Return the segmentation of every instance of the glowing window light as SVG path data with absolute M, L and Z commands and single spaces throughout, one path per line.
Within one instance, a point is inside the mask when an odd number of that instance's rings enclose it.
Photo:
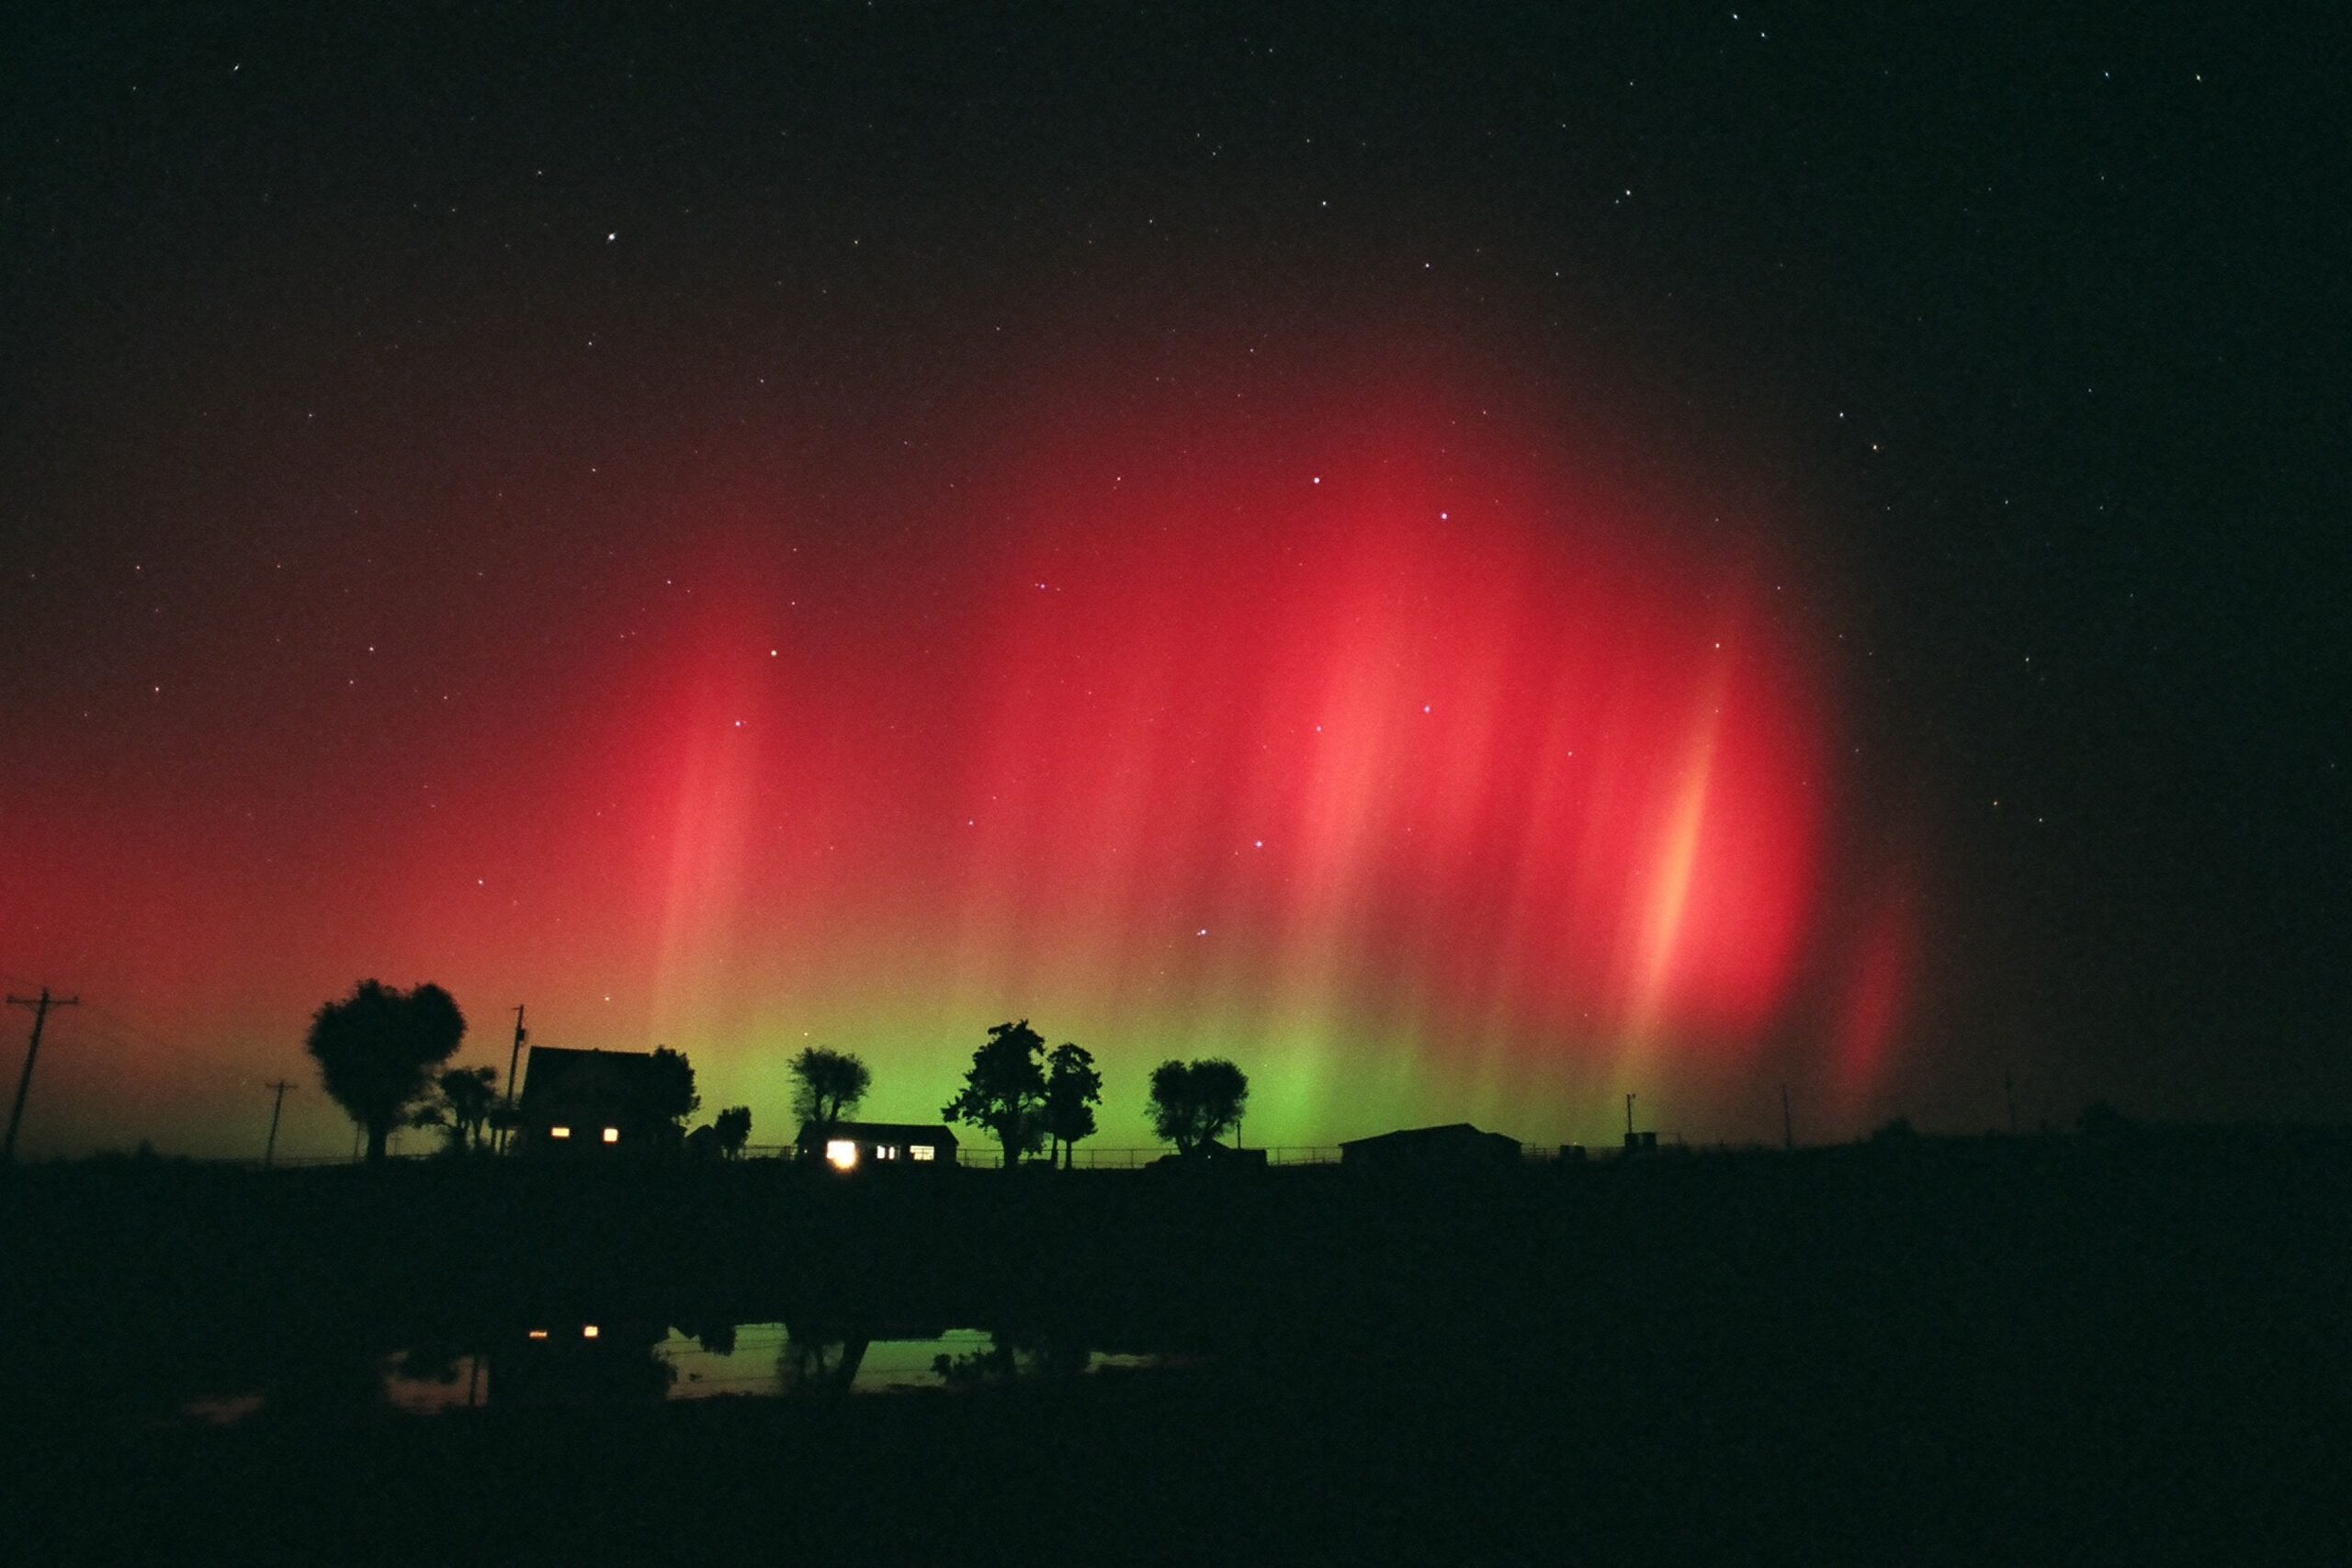
M 858 1162 L 858 1146 L 854 1140 L 837 1139 L 827 1142 L 825 1154 L 827 1161 L 838 1169 L 847 1170 L 854 1168 Z
M 548 1134 L 551 1139 L 561 1140 L 567 1140 L 572 1135 L 570 1126 L 550 1126 Z
M 548 1337 L 548 1331 L 545 1329 L 533 1329 L 528 1331 L 528 1337 L 532 1340 L 546 1340 Z
M 607 1126 L 603 1131 L 603 1142 L 609 1145 L 618 1143 L 620 1136 L 620 1130 L 616 1127 Z
M 582 1338 L 593 1339 L 599 1337 L 599 1326 L 594 1325 L 587 1325 L 582 1327 Z
M 897 1145 L 881 1145 L 876 1148 L 876 1157 L 884 1159 L 897 1159 L 899 1151 Z
M 910 1146 L 910 1157 L 918 1162 L 927 1162 L 935 1159 L 936 1150 L 933 1145 L 916 1145 Z

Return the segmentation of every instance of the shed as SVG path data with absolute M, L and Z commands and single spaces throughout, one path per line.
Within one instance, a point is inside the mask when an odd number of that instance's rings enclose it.
M 956 1165 L 958 1140 L 946 1125 L 843 1122 L 827 1123 L 812 1122 L 803 1123 L 797 1141 L 798 1155 L 805 1159 L 820 1158 L 843 1172 L 869 1166 L 904 1166 L 944 1168 Z

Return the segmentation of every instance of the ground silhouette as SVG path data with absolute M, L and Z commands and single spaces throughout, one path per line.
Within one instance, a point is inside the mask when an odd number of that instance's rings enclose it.
M 2060 1560 L 2313 1560 L 2343 1545 L 2337 1481 L 2346 1457 L 2341 1317 L 2352 1261 L 2333 1239 L 2352 1202 L 2352 1138 L 2336 1133 L 2131 1127 L 2089 1136 L 1898 1140 L 1815 1151 L 1714 1152 L 1443 1171 L 1402 1180 L 1331 1168 L 1238 1170 L 1212 1182 L 1143 1171 L 831 1171 L 814 1162 L 753 1160 L 600 1168 L 466 1160 L 263 1172 L 135 1159 L 34 1168 L 0 1189 L 0 1340 L 19 1427 L 17 1539 L 40 1558 L 166 1556 L 232 1536 L 255 1555 L 415 1557 L 453 1538 L 481 1556 L 741 1554 L 775 1546 L 778 1476 L 793 1477 L 795 1534 L 888 1556 L 966 1540 L 1005 1557 L 1079 1540 L 1135 1558 L 1546 1560 L 1611 1554 Z M 835 1388 L 851 1343 L 891 1322 L 989 1325 L 1000 1344 L 1162 1351 L 1176 1363 L 1153 1372 L 1028 1377 L 1018 1353 L 973 1362 L 966 1392 L 795 1405 L 735 1398 L 667 1406 L 644 1350 L 664 1325 L 789 1323 L 811 1353 L 805 1385 Z M 588 1320 L 613 1335 L 607 1361 L 572 1341 L 533 1371 L 526 1346 L 494 1352 L 482 1408 L 425 1421 L 390 1416 L 373 1369 L 523 1341 L 527 1325 Z M 157 1424 L 178 1399 L 262 1393 L 262 1415 L 225 1432 Z M 446 1499 L 432 1540 L 379 1528 L 421 1495 Z M 529 1508 L 479 1477 L 529 1474 Z

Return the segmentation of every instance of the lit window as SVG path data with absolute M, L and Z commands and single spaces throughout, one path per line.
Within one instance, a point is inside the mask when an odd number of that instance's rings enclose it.
M 620 1130 L 616 1127 L 608 1127 L 603 1129 L 603 1142 L 609 1145 L 618 1143 L 620 1136 Z
M 935 1157 L 936 1150 L 933 1145 L 916 1145 L 910 1147 L 910 1156 L 914 1160 L 920 1162 L 933 1161 Z
M 883 1145 L 876 1148 L 876 1157 L 884 1159 L 897 1159 L 899 1150 L 894 1145 Z
M 528 1331 L 528 1337 L 533 1340 L 545 1340 L 549 1337 L 547 1329 L 533 1329 Z
M 594 1325 L 585 1325 L 582 1329 L 582 1337 L 593 1339 L 599 1337 L 599 1326 Z
M 840 1170 L 847 1170 L 854 1168 L 858 1161 L 858 1147 L 854 1140 L 836 1139 L 828 1142 L 825 1152 L 828 1162 Z
M 550 1127 L 548 1134 L 551 1139 L 565 1140 L 570 1138 L 571 1131 L 569 1126 L 559 1125 Z

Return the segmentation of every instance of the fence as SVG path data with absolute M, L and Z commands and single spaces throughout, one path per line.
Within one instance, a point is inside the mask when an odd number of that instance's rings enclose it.
M 1075 1169 L 1140 1169 L 1175 1153 L 1169 1145 L 1097 1148 L 1080 1143 L 1065 1156 Z M 1531 1164 L 1620 1160 L 1629 1153 L 1613 1145 L 1570 1145 L 1574 1153 L 1546 1144 L 1524 1145 L 1521 1158 Z M 1341 1162 L 1342 1151 L 1338 1145 L 1274 1145 L 1262 1148 L 1268 1166 L 1290 1168 L 1333 1166 Z M 955 1164 L 967 1169 L 1001 1169 L 1005 1162 L 1001 1149 L 984 1144 L 960 1145 Z M 321 1168 L 361 1163 L 356 1156 L 339 1155 L 278 1156 L 273 1163 L 279 1168 Z M 740 1155 L 745 1160 L 795 1160 L 801 1157 L 796 1145 L 745 1145 Z M 396 1163 L 420 1162 L 438 1157 L 440 1150 L 395 1150 L 387 1156 Z M 259 1158 L 203 1159 L 204 1164 L 260 1167 Z M 1687 1152 L 1679 1139 L 1650 1151 L 1669 1154 Z M 1041 1153 L 1021 1161 L 1024 1165 L 1046 1166 L 1047 1157 Z
M 1081 1143 L 1069 1149 L 1065 1156 L 1075 1169 L 1138 1169 L 1174 1154 L 1173 1148 L 1167 1145 L 1119 1148 L 1092 1148 Z M 1262 1150 L 1270 1166 L 1315 1166 L 1339 1163 L 1340 1152 L 1337 1146 L 1269 1146 Z M 1001 1148 L 967 1145 L 959 1147 L 957 1163 L 966 1168 L 1001 1169 L 1004 1162 Z M 1023 1164 L 1046 1164 L 1043 1154 L 1023 1160 Z
M 1068 1152 L 1067 1157 L 1074 1169 L 1136 1169 L 1174 1154 L 1169 1145 L 1094 1149 L 1080 1142 Z M 1337 1164 L 1341 1154 L 1337 1146 L 1273 1146 L 1264 1150 L 1269 1165 L 1301 1166 Z M 1004 1164 L 1001 1149 L 983 1144 L 959 1144 L 956 1164 L 966 1169 L 1000 1169 Z M 789 1145 L 745 1145 L 741 1157 L 748 1159 L 777 1158 L 789 1160 L 798 1157 L 797 1146 Z M 1040 1154 L 1024 1158 L 1023 1164 L 1046 1165 L 1046 1156 Z

